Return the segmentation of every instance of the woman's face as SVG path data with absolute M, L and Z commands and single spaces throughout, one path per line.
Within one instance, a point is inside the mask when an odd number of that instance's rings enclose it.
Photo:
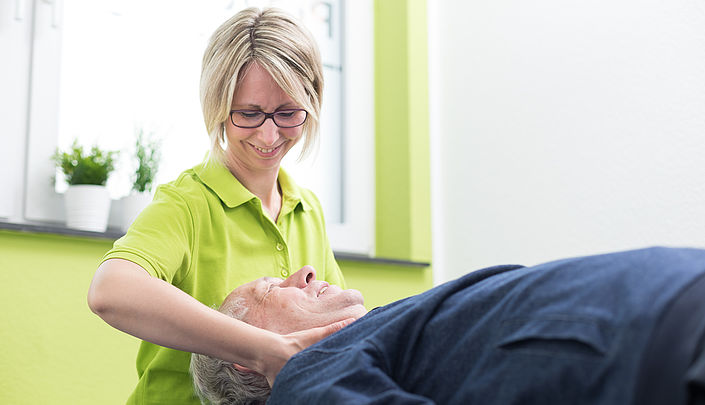
M 265 120 L 263 124 L 256 128 L 241 128 L 234 125 L 228 117 L 225 127 L 228 142 L 227 155 L 227 161 L 229 168 L 242 176 L 250 176 L 262 172 L 278 171 L 282 159 L 291 148 L 300 140 L 303 127 L 285 128 L 277 127 L 271 118 Z M 239 82 L 233 98 L 231 110 L 254 110 L 270 113 L 282 110 L 301 108 L 278 85 L 267 71 L 255 62 L 249 67 L 244 76 Z

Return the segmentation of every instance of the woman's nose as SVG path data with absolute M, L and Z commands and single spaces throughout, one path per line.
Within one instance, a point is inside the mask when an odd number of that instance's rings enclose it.
M 291 275 L 279 285 L 282 287 L 291 287 L 304 288 L 316 279 L 316 274 L 315 269 L 311 266 L 308 265 L 303 267 L 299 270 Z
M 273 146 L 276 142 L 279 137 L 278 133 L 279 129 L 274 122 L 273 119 L 267 118 L 264 122 L 259 129 L 259 136 L 262 141 L 265 145 L 263 146 Z

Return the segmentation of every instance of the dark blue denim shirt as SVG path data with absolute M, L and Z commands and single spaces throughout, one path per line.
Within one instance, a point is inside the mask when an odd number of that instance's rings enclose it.
M 705 251 L 693 249 L 650 248 L 641 250 L 562 260 L 533 267 L 499 266 L 473 272 L 423 293 L 376 309 L 343 330 L 292 357 L 276 378 L 269 404 L 572 404 L 628 404 L 632 402 L 643 351 L 663 309 L 690 283 L 705 272 Z

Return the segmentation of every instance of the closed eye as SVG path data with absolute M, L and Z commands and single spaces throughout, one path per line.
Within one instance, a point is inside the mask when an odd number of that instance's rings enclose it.
M 236 111 L 238 112 L 236 113 L 245 118 L 255 118 L 261 116 L 262 112 L 258 111 Z
M 273 285 L 274 285 L 273 283 L 269 283 L 268 287 L 267 288 L 267 289 L 263 295 L 263 297 L 266 297 L 272 290 Z
M 287 111 L 279 111 L 275 113 L 276 115 L 277 116 L 283 118 L 289 118 L 293 116 L 296 112 L 297 111 L 291 111 L 285 110 Z
M 256 301 L 261 303 L 272 290 L 274 283 L 269 281 L 262 281 L 256 290 L 255 297 Z

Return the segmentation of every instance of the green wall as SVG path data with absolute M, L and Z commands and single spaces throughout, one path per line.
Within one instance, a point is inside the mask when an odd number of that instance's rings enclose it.
M 430 153 L 429 148 L 426 0 L 376 0 L 375 5 L 375 137 L 376 257 L 413 262 L 431 263 Z M 354 262 L 341 262 L 348 285 L 363 292 L 368 308 L 386 304 L 397 299 L 419 293 L 433 285 L 431 267 L 425 267 Z
M 0 356 L 0 403 L 17 405 L 26 404 L 123 404 L 136 382 L 135 359 L 138 340 L 111 328 L 89 310 L 86 303 L 86 294 L 93 274 L 102 256 L 111 245 L 111 241 L 50 235 L 0 231 L 0 341 L 3 345 Z
M 424 262 L 431 262 L 430 173 L 428 100 L 428 81 L 426 0 L 377 0 L 375 4 L 375 81 L 376 197 L 376 256 L 381 257 Z
M 101 257 L 112 246 L 112 241 L 106 240 L 0 230 L 0 341 L 5 345 L 0 352 L 0 404 L 123 404 L 136 383 L 135 360 L 138 340 L 108 326 L 87 308 L 86 292 Z M 426 48 L 426 2 L 422 0 L 376 0 L 375 4 L 376 206 L 376 257 L 394 260 L 431 263 L 429 177 Z M 415 265 L 375 263 L 346 260 L 340 262 L 349 287 L 359 289 L 365 297 L 366 307 L 371 308 L 424 291 L 432 286 L 432 268 Z

